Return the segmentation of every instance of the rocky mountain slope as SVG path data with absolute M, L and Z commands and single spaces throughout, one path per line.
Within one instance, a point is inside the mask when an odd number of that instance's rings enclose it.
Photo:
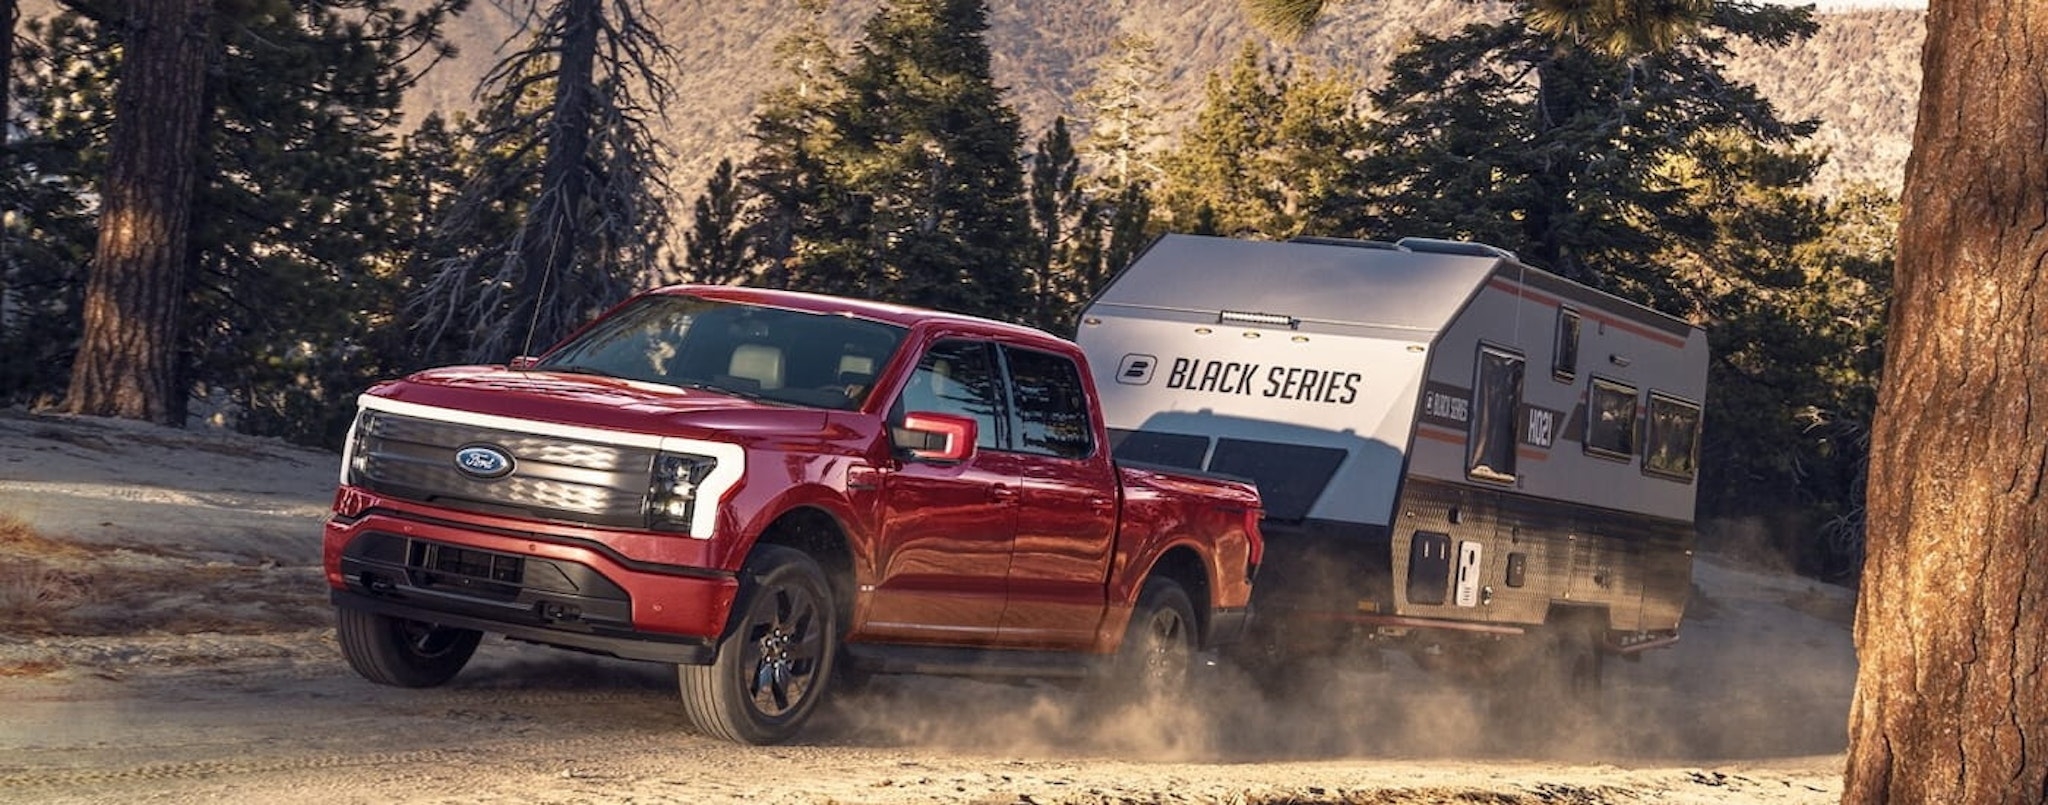
M 1357 2 L 1337 4 L 1323 25 L 1299 42 L 1275 42 L 1249 24 L 1239 0 L 991 0 L 989 37 L 997 77 L 1025 122 L 1027 139 L 1035 139 L 1057 115 L 1080 115 L 1074 96 L 1093 81 L 1096 63 L 1119 33 L 1144 33 L 1160 43 L 1165 73 L 1159 99 L 1174 123 L 1190 118 L 1201 101 L 1202 81 L 1251 39 L 1302 64 L 1357 74 L 1365 87 L 1377 84 L 1392 53 L 1418 32 L 1444 33 L 1507 10 L 1505 3 L 1437 0 L 1390 4 Z M 1748 49 L 1728 66 L 1732 77 L 1757 84 L 1788 118 L 1824 121 L 1812 143 L 1834 156 L 1821 181 L 1868 180 L 1896 189 L 1908 149 L 1918 86 L 1923 11 L 1916 9 L 1823 10 L 1817 36 L 1781 50 Z M 774 65 L 773 47 L 796 22 L 795 0 L 646 0 L 666 37 L 678 50 L 677 101 L 669 110 L 668 138 L 677 155 L 676 186 L 686 199 L 694 198 L 717 160 L 749 154 L 748 127 L 755 100 L 785 77 Z M 520 28 L 504 2 L 478 2 L 452 33 L 463 55 L 440 66 L 409 102 L 415 118 L 428 110 L 456 111 L 469 108 L 477 77 L 495 60 L 494 51 Z M 837 0 L 826 15 L 841 44 L 853 43 L 878 0 Z

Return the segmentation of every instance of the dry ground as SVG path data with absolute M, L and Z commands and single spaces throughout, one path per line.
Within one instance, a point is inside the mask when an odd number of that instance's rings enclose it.
M 1207 674 L 1193 704 L 1098 713 L 1063 688 L 913 677 L 883 678 L 871 691 L 836 702 L 795 747 L 734 747 L 691 734 L 672 701 L 672 675 L 658 667 L 488 640 L 472 667 L 442 690 L 377 688 L 353 676 L 334 648 L 318 565 L 318 527 L 334 482 L 335 456 L 258 439 L 0 411 L 0 802 L 272 802 L 855 803 L 1689 803 L 1826 802 L 1838 798 L 1846 712 L 1854 671 L 1848 591 L 1703 556 L 1683 642 L 1637 663 L 1614 663 L 1605 713 L 1577 719 L 1539 702 L 1518 711 L 1484 708 L 1479 692 L 1425 676 L 1404 662 L 1341 662 L 1309 670 L 1295 689 L 1264 696 L 1226 667 Z

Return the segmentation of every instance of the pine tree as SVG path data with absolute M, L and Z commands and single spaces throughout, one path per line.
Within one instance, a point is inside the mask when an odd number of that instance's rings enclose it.
M 1031 163 L 1028 195 L 1033 231 L 1032 253 L 1026 266 L 1028 298 L 1032 301 L 1028 322 L 1049 330 L 1071 329 L 1073 315 L 1101 277 L 1104 246 L 1104 209 L 1085 191 L 1080 160 L 1063 117 L 1058 118 L 1037 146 Z
M 197 176 L 206 63 L 211 46 L 212 4 L 207 0 L 168 0 L 122 7 L 123 80 L 115 94 L 115 113 L 108 143 L 109 169 L 100 186 L 99 239 L 84 298 L 83 335 L 63 407 L 68 412 L 183 425 L 183 394 L 178 385 L 177 354 L 187 272 L 188 226 Z
M 401 91 L 413 77 L 409 65 L 443 54 L 438 28 L 464 2 L 449 0 L 408 13 L 383 0 L 281 1 L 223 5 L 205 31 L 212 60 L 193 168 L 194 180 L 177 270 L 184 289 L 174 342 L 169 418 L 182 424 L 186 400 L 197 393 L 225 406 L 224 416 L 247 430 L 319 440 L 347 417 L 340 400 L 383 371 L 384 357 L 365 347 L 376 317 L 393 306 L 385 291 L 403 238 L 387 231 L 398 170 L 387 149 Z M 66 12 L 33 27 L 39 70 L 29 74 L 22 93 L 31 112 L 21 149 L 35 155 L 33 185 L 49 198 L 24 211 L 25 240 L 9 243 L 10 256 L 75 254 L 80 230 L 67 219 L 96 199 L 107 147 L 107 98 L 127 75 L 113 54 L 123 53 L 129 32 L 114 18 Z M 45 266 L 28 310 L 67 308 L 76 280 Z M 11 260 L 10 271 L 28 271 L 41 261 Z M 118 7 L 80 3 L 95 14 Z
M 1842 800 L 1849 803 L 2036 803 L 2048 789 L 2048 750 L 2036 739 L 2048 717 L 2048 690 L 2041 669 L 2048 640 L 2048 508 L 2042 476 L 2048 464 L 2048 423 L 2030 404 L 2048 389 L 2030 344 L 2048 328 L 2043 278 L 2048 246 L 2039 236 L 2048 202 L 2048 170 L 2039 159 L 2039 133 L 2048 127 L 2047 7 L 1986 0 L 1948 0 L 1929 4 L 1920 111 L 1906 173 L 1882 395 L 1872 437 L 1869 553 L 1855 615 L 1858 671 Z
M 1112 40 L 1109 52 L 1094 66 L 1096 78 L 1076 96 L 1076 102 L 1088 111 L 1080 126 L 1088 132 L 1079 149 L 1090 170 L 1090 184 L 1116 196 L 1132 185 L 1154 183 L 1163 174 L 1156 153 L 1166 134 L 1158 119 L 1176 110 L 1160 101 L 1163 68 L 1157 41 L 1141 34 L 1121 33 Z
M 1772 45 L 1812 33 L 1815 25 L 1803 9 L 1719 3 L 1708 21 L 1674 32 L 1601 35 L 1561 21 L 1542 28 L 1540 9 L 1521 3 L 1511 19 L 1468 27 L 1452 37 L 1421 37 L 1392 64 L 1389 84 L 1371 94 L 1377 113 L 1365 139 L 1377 148 L 1366 168 L 1373 183 L 1391 188 L 1377 213 L 1384 229 L 1401 233 L 1477 239 L 1507 248 L 1554 272 L 1660 306 L 1675 306 L 1670 279 L 1640 270 L 1672 237 L 1698 239 L 1684 214 L 1685 192 L 1660 170 L 1669 160 L 1691 154 L 1710 138 L 1733 132 L 1763 143 L 1784 145 L 1812 131 L 1814 122 L 1783 122 L 1753 87 L 1726 79 L 1719 66 L 1732 37 Z M 1579 40 L 1635 42 L 1668 42 L 1654 51 L 1617 53 Z
M 1660 4 L 1601 0 L 1529 0 L 1511 5 L 1509 16 L 1443 37 L 1421 37 L 1392 64 L 1388 84 L 1372 93 L 1376 110 L 1360 146 L 1370 151 L 1363 168 L 1375 193 L 1362 211 L 1373 232 L 1480 240 L 1516 251 L 1532 263 L 1705 324 L 1714 345 L 1701 506 L 1708 512 L 1795 510 L 1849 518 L 1860 506 L 1861 433 L 1872 403 L 1886 252 L 1840 248 L 1834 233 L 1849 227 L 1846 208 L 1824 204 L 1806 191 L 1819 160 L 1791 149 L 1815 124 L 1783 121 L 1753 87 L 1727 80 L 1719 67 L 1734 40 L 1772 47 L 1812 33 L 1808 9 L 1703 0 Z M 1823 544 L 1797 548 L 1833 572 L 1843 572 L 1842 551 Z M 1246 0 L 1252 5 L 1314 17 L 1316 10 L 1287 0 Z
M 840 56 L 830 44 L 821 20 L 828 0 L 799 0 L 800 22 L 776 45 L 777 66 L 790 75 L 789 82 L 765 93 L 750 134 L 756 149 L 740 171 L 739 179 L 744 232 L 754 261 L 752 271 L 763 285 L 785 288 L 794 286 L 798 232 L 819 233 L 830 214 L 825 207 L 836 198 L 825 188 L 828 178 L 811 132 L 823 131 L 825 109 L 844 91 L 839 71 Z
M 1161 159 L 1166 174 L 1158 186 L 1162 218 L 1174 229 L 1191 232 L 1281 238 L 1304 234 L 1353 234 L 1361 227 L 1359 211 L 1370 191 L 1361 183 L 1356 153 L 1363 136 L 1350 102 L 1356 87 L 1347 81 L 1262 58 L 1257 45 L 1247 44 L 1225 73 L 1211 74 L 1205 82 L 1205 100 L 1192 127 L 1182 132 L 1180 144 Z
M 1019 153 L 1023 145 L 1015 112 L 1002 103 L 983 38 L 988 14 L 981 0 L 905 0 L 887 5 L 868 21 L 849 67 L 835 74 L 837 88 L 825 91 L 812 119 L 796 118 L 799 157 L 783 164 L 796 172 L 768 194 L 808 205 L 800 214 L 779 213 L 792 232 L 787 281 L 792 287 L 904 302 L 1002 318 L 1025 318 L 1022 272 L 1030 237 Z
M 659 38 L 642 0 L 557 0 L 532 7 L 526 19 L 532 37 L 489 71 L 478 139 L 471 147 L 486 158 L 435 235 L 449 255 L 437 262 L 410 306 L 418 342 L 430 354 L 472 361 L 502 360 L 548 346 L 597 313 L 659 275 L 658 246 L 665 241 L 670 220 L 663 171 L 666 152 L 648 127 L 672 96 L 664 71 L 674 68 L 674 53 Z M 523 206 L 522 222 L 509 240 L 494 241 L 484 222 L 500 210 Z
M 743 198 L 732 160 L 720 160 L 704 192 L 695 203 L 692 228 L 685 236 L 685 263 L 682 273 L 694 282 L 726 284 L 748 277 L 753 262 L 742 210 Z

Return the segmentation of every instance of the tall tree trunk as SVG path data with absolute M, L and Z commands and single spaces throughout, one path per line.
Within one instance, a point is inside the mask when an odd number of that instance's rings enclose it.
M 546 155 L 542 170 L 542 185 L 526 229 L 521 282 L 518 287 L 518 325 L 529 328 L 521 353 L 543 348 L 566 335 L 584 311 L 550 309 L 547 297 L 559 283 L 578 281 L 570 276 L 582 227 L 581 216 L 587 203 L 591 135 L 595 110 L 595 64 L 602 9 L 599 0 L 563 0 L 565 20 Z
M 1850 724 L 1851 739 L 1844 798 L 1846 802 L 2035 803 L 2048 799 L 2048 506 L 2048 325 L 2048 5 L 1987 0 L 1933 0 L 1928 8 L 1918 122 L 1907 170 L 1882 395 L 1874 428 L 1870 476 L 1868 550 L 1856 627 L 1860 667 Z
M 12 109 L 11 104 L 12 70 L 14 58 L 14 31 L 18 21 L 18 0 L 0 0 L 0 22 L 5 24 L 5 35 L 0 37 L 0 118 L 6 122 L 8 130 L 0 130 L 0 148 L 4 148 L 11 140 Z
M 73 413 L 138 419 L 172 424 L 177 409 L 176 357 L 186 275 L 188 223 L 196 179 L 202 101 L 212 0 L 130 0 L 125 7 L 122 63 L 109 146 L 109 165 L 102 185 L 98 240 L 84 303 L 83 334 L 63 409 Z

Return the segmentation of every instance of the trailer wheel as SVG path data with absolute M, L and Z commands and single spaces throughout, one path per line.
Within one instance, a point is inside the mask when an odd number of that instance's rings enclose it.
M 436 687 L 453 678 L 466 664 L 478 646 L 482 636 L 480 631 L 441 626 L 344 607 L 337 609 L 337 639 L 350 666 L 365 679 L 379 684 L 412 688 Z
M 1553 633 L 1548 661 L 1555 675 L 1556 689 L 1574 704 L 1597 712 L 1603 700 L 1602 691 L 1605 680 L 1605 654 L 1602 650 L 1600 635 L 1596 628 L 1587 624 L 1564 624 Z
M 1102 691 L 1120 704 L 1180 696 L 1187 690 L 1191 680 L 1191 668 L 1198 645 L 1197 623 L 1191 601 L 1182 587 L 1171 579 L 1156 577 L 1146 580 L 1134 607 L 1125 635 Z
M 705 734 L 735 742 L 759 745 L 779 743 L 793 738 L 827 692 L 836 660 L 839 629 L 831 587 L 816 560 L 795 549 L 774 545 L 759 546 L 741 574 L 742 585 L 731 626 L 719 643 L 717 659 L 710 665 L 678 665 L 678 688 L 685 713 Z

